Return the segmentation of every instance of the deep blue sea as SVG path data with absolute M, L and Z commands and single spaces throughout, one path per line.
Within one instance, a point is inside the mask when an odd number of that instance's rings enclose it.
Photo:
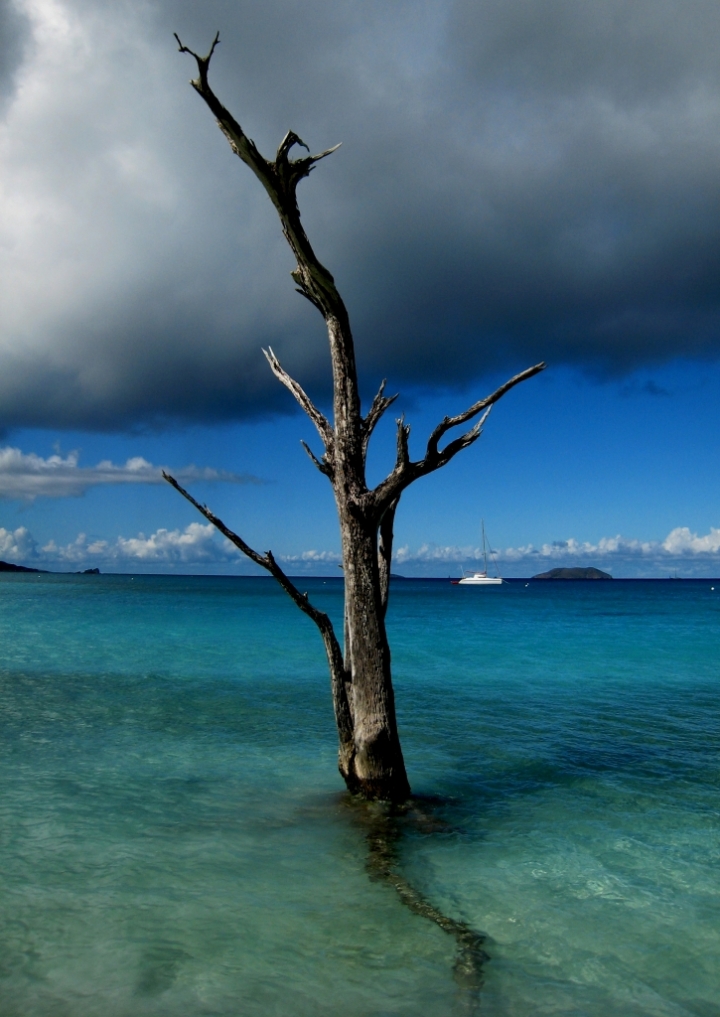
M 1 575 L 0 585 L 0 1017 L 418 1017 L 562 1015 L 566 1017 L 718 1017 L 720 1011 L 720 586 L 711 581 L 513 582 L 499 588 L 460 587 L 437 581 L 394 581 L 389 620 L 400 728 L 410 780 L 433 821 L 396 820 L 396 869 L 432 905 L 487 936 L 483 986 L 470 989 L 453 975 L 457 943 L 436 925 L 406 908 L 390 883 L 374 877 L 368 863 L 373 813 L 350 804 L 336 771 L 336 743 L 323 647 L 314 627 L 269 579 L 124 576 Z M 303 582 L 318 606 L 341 617 L 342 580 Z

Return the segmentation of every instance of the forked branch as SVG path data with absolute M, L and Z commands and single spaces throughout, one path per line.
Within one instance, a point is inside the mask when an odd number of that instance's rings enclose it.
M 252 140 L 247 137 L 237 121 L 218 99 L 208 82 L 209 65 L 220 38 L 217 34 L 208 54 L 202 57 L 183 44 L 175 32 L 180 52 L 192 55 L 198 66 L 198 78 L 190 82 L 209 107 L 234 152 L 253 172 L 262 184 L 280 216 L 283 232 L 298 261 L 298 266 L 293 275 L 299 289 L 321 312 L 326 319 L 333 317 L 347 325 L 347 313 L 331 274 L 318 260 L 301 224 L 296 195 L 297 185 L 302 178 L 307 177 L 316 163 L 337 150 L 337 145 L 320 153 L 293 160 L 288 157 L 293 146 L 307 147 L 297 134 L 291 131 L 286 134 L 278 148 L 274 162 L 263 157 Z
M 425 455 L 421 461 L 410 460 L 408 440 L 410 429 L 404 422 L 404 417 L 398 420 L 396 464 L 391 474 L 375 488 L 372 494 L 375 510 L 380 519 L 388 506 L 414 481 L 446 465 L 459 452 L 473 444 L 481 434 L 482 427 L 493 405 L 515 386 L 541 372 L 546 366 L 544 361 L 514 376 L 485 398 L 475 403 L 464 412 L 453 417 L 445 417 L 432 432 L 428 441 Z M 472 428 L 440 449 L 439 442 L 447 431 L 470 420 L 484 410 L 483 416 Z
M 200 91 L 203 87 L 207 87 L 207 74 L 210 62 L 216 48 L 220 41 L 220 35 L 218 30 L 207 55 L 202 57 L 184 45 L 181 41 L 177 33 L 173 33 L 181 53 L 187 53 L 193 56 L 197 63 L 200 77 L 198 82 L 193 82 L 193 85 Z
M 427 446 L 426 459 L 431 459 L 439 454 L 438 449 L 438 443 L 448 430 L 466 422 L 493 405 L 513 387 L 541 372 L 546 366 L 545 362 L 541 362 L 511 378 L 489 396 L 477 402 L 462 413 L 453 417 L 444 417 L 431 434 Z
M 404 413 L 401 417 L 396 419 L 396 469 L 404 470 L 408 469 L 411 465 L 409 453 L 409 437 L 411 430 L 411 426 L 405 424 Z
M 371 436 L 377 424 L 387 409 L 398 398 L 398 394 L 388 397 L 384 396 L 384 391 L 387 383 L 387 379 L 383 379 L 377 394 L 374 398 L 369 410 L 362 422 L 362 442 L 363 460 L 367 455 L 367 450 Z

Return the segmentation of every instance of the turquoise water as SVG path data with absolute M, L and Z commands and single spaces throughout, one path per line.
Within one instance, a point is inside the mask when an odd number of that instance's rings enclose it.
M 397 871 L 431 904 L 487 936 L 482 988 L 453 976 L 457 945 L 451 936 L 405 907 L 389 883 L 373 874 L 371 846 L 383 814 L 351 806 L 335 771 L 335 739 L 323 650 L 315 629 L 266 579 L 3 575 L 0 579 L 0 893 L 0 1016 L 5 1017 L 142 1017 L 146 1015 L 314 1017 L 448 1017 L 455 1014 L 710 1017 L 720 1015 L 720 685 L 718 677 L 720 583 L 705 582 L 515 583 L 487 591 L 428 581 L 394 582 L 389 620 L 401 733 L 413 790 L 423 797 L 417 815 L 392 820 Z M 341 581 L 306 580 L 313 601 L 337 618 L 341 611 Z

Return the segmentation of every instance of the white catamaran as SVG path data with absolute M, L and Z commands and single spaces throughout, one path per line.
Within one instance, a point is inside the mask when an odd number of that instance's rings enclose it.
M 492 576 L 488 575 L 487 544 L 484 524 L 484 520 L 481 521 L 483 547 L 484 571 L 468 571 L 462 570 L 463 574 L 461 579 L 451 581 L 457 585 L 499 585 L 505 581 L 498 575 L 496 562 L 495 565 L 496 576 Z

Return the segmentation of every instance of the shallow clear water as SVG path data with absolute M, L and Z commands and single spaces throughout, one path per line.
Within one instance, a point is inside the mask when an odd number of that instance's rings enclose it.
M 416 581 L 394 582 L 389 620 L 401 731 L 411 781 L 417 794 L 436 797 L 434 824 L 399 821 L 396 849 L 402 874 L 436 907 L 487 935 L 484 983 L 478 995 L 454 979 L 455 940 L 402 905 L 394 890 L 368 870 L 370 827 L 343 794 L 335 769 L 335 739 L 323 649 L 312 624 L 266 579 L 3 575 L 0 579 L 0 1014 L 4 1017 L 72 1017 L 144 1015 L 438 1017 L 453 1014 L 714 1017 L 720 1014 L 720 684 L 718 680 L 720 586 L 709 582 L 515 583 L 487 590 Z M 312 599 L 337 618 L 341 611 L 341 581 L 307 580 Z

